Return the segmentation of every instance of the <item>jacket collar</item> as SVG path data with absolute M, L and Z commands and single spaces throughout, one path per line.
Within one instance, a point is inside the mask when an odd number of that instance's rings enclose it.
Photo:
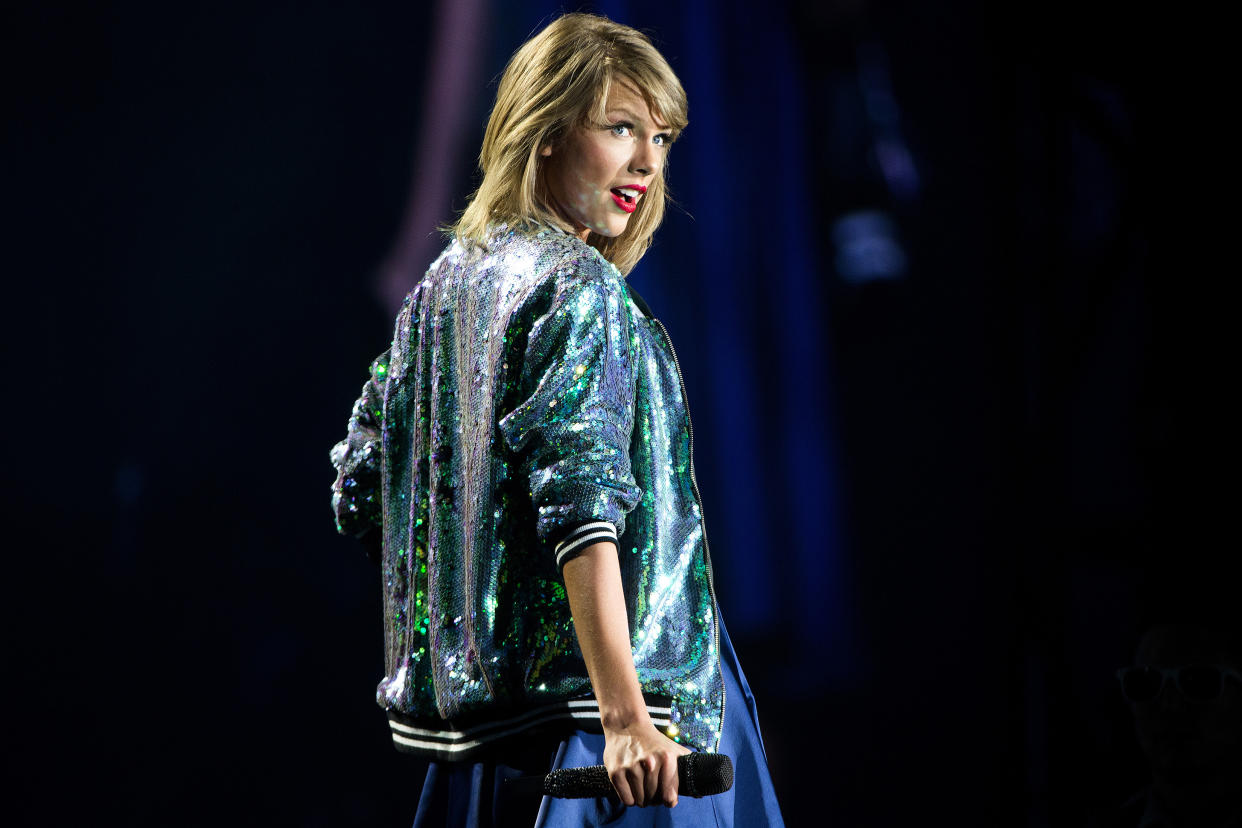
M 626 283 L 626 287 L 635 304 L 645 317 L 655 320 L 655 316 L 645 301 L 627 278 Z

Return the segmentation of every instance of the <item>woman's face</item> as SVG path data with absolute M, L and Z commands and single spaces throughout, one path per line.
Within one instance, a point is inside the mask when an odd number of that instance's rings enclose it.
M 621 234 L 651 182 L 660 173 L 670 139 L 667 126 L 655 120 L 641 94 L 629 83 L 619 79 L 611 84 L 605 107 L 606 123 L 580 125 L 571 130 L 560 143 L 542 148 L 541 153 L 546 158 L 543 173 L 551 205 L 560 217 L 571 223 L 583 240 L 592 231 L 611 238 Z

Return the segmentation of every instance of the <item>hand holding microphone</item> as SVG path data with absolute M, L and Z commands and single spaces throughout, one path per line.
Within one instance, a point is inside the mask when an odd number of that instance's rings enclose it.
M 676 805 L 678 790 L 677 761 L 679 756 L 689 754 L 689 749 L 675 742 L 654 726 L 644 709 L 623 727 L 615 727 L 609 717 L 604 717 L 605 745 L 602 758 L 607 771 L 605 779 L 623 804 L 630 806 L 666 805 L 670 807 Z
M 676 768 L 679 794 L 696 798 L 726 792 L 733 786 L 733 768 L 730 758 L 722 754 L 688 753 L 677 757 Z M 559 769 L 551 772 L 544 778 L 543 793 L 548 796 L 566 798 L 591 798 L 612 796 L 616 793 L 604 765 Z

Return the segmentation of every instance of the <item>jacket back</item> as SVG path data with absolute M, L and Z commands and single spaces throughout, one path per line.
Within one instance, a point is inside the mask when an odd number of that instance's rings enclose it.
M 606 540 L 618 548 L 635 664 L 654 721 L 677 739 L 698 749 L 715 750 L 723 717 L 724 696 L 718 657 L 718 623 L 703 522 L 691 462 L 692 434 L 677 360 L 665 332 L 611 264 L 585 243 L 556 229 L 514 230 L 500 227 L 481 249 L 451 243 L 407 298 L 398 316 L 391 348 L 376 360 L 351 417 L 347 437 L 331 451 L 338 473 L 332 496 L 340 532 L 379 538 L 384 588 L 386 675 L 376 692 L 400 749 L 460 759 L 516 731 L 542 726 L 598 727 L 598 709 L 575 636 L 559 568 L 589 545 Z

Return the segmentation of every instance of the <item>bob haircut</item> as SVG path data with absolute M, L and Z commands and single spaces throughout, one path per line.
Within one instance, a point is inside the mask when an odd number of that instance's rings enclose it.
M 653 115 L 667 125 L 672 139 L 688 124 L 686 93 L 669 65 L 643 33 L 594 14 L 570 13 L 555 20 L 517 50 L 503 71 L 479 156 L 483 180 L 457 223 L 448 229 L 463 243 L 484 244 L 490 224 L 505 223 L 515 227 L 550 223 L 572 233 L 574 229 L 549 206 L 542 176 L 540 149 L 556 144 L 575 127 L 605 122 L 604 109 L 611 84 L 619 79 L 630 84 L 642 95 Z M 652 236 L 663 219 L 667 195 L 664 170 L 654 180 L 621 234 L 613 238 L 591 232 L 586 241 L 626 275 L 649 248 Z

